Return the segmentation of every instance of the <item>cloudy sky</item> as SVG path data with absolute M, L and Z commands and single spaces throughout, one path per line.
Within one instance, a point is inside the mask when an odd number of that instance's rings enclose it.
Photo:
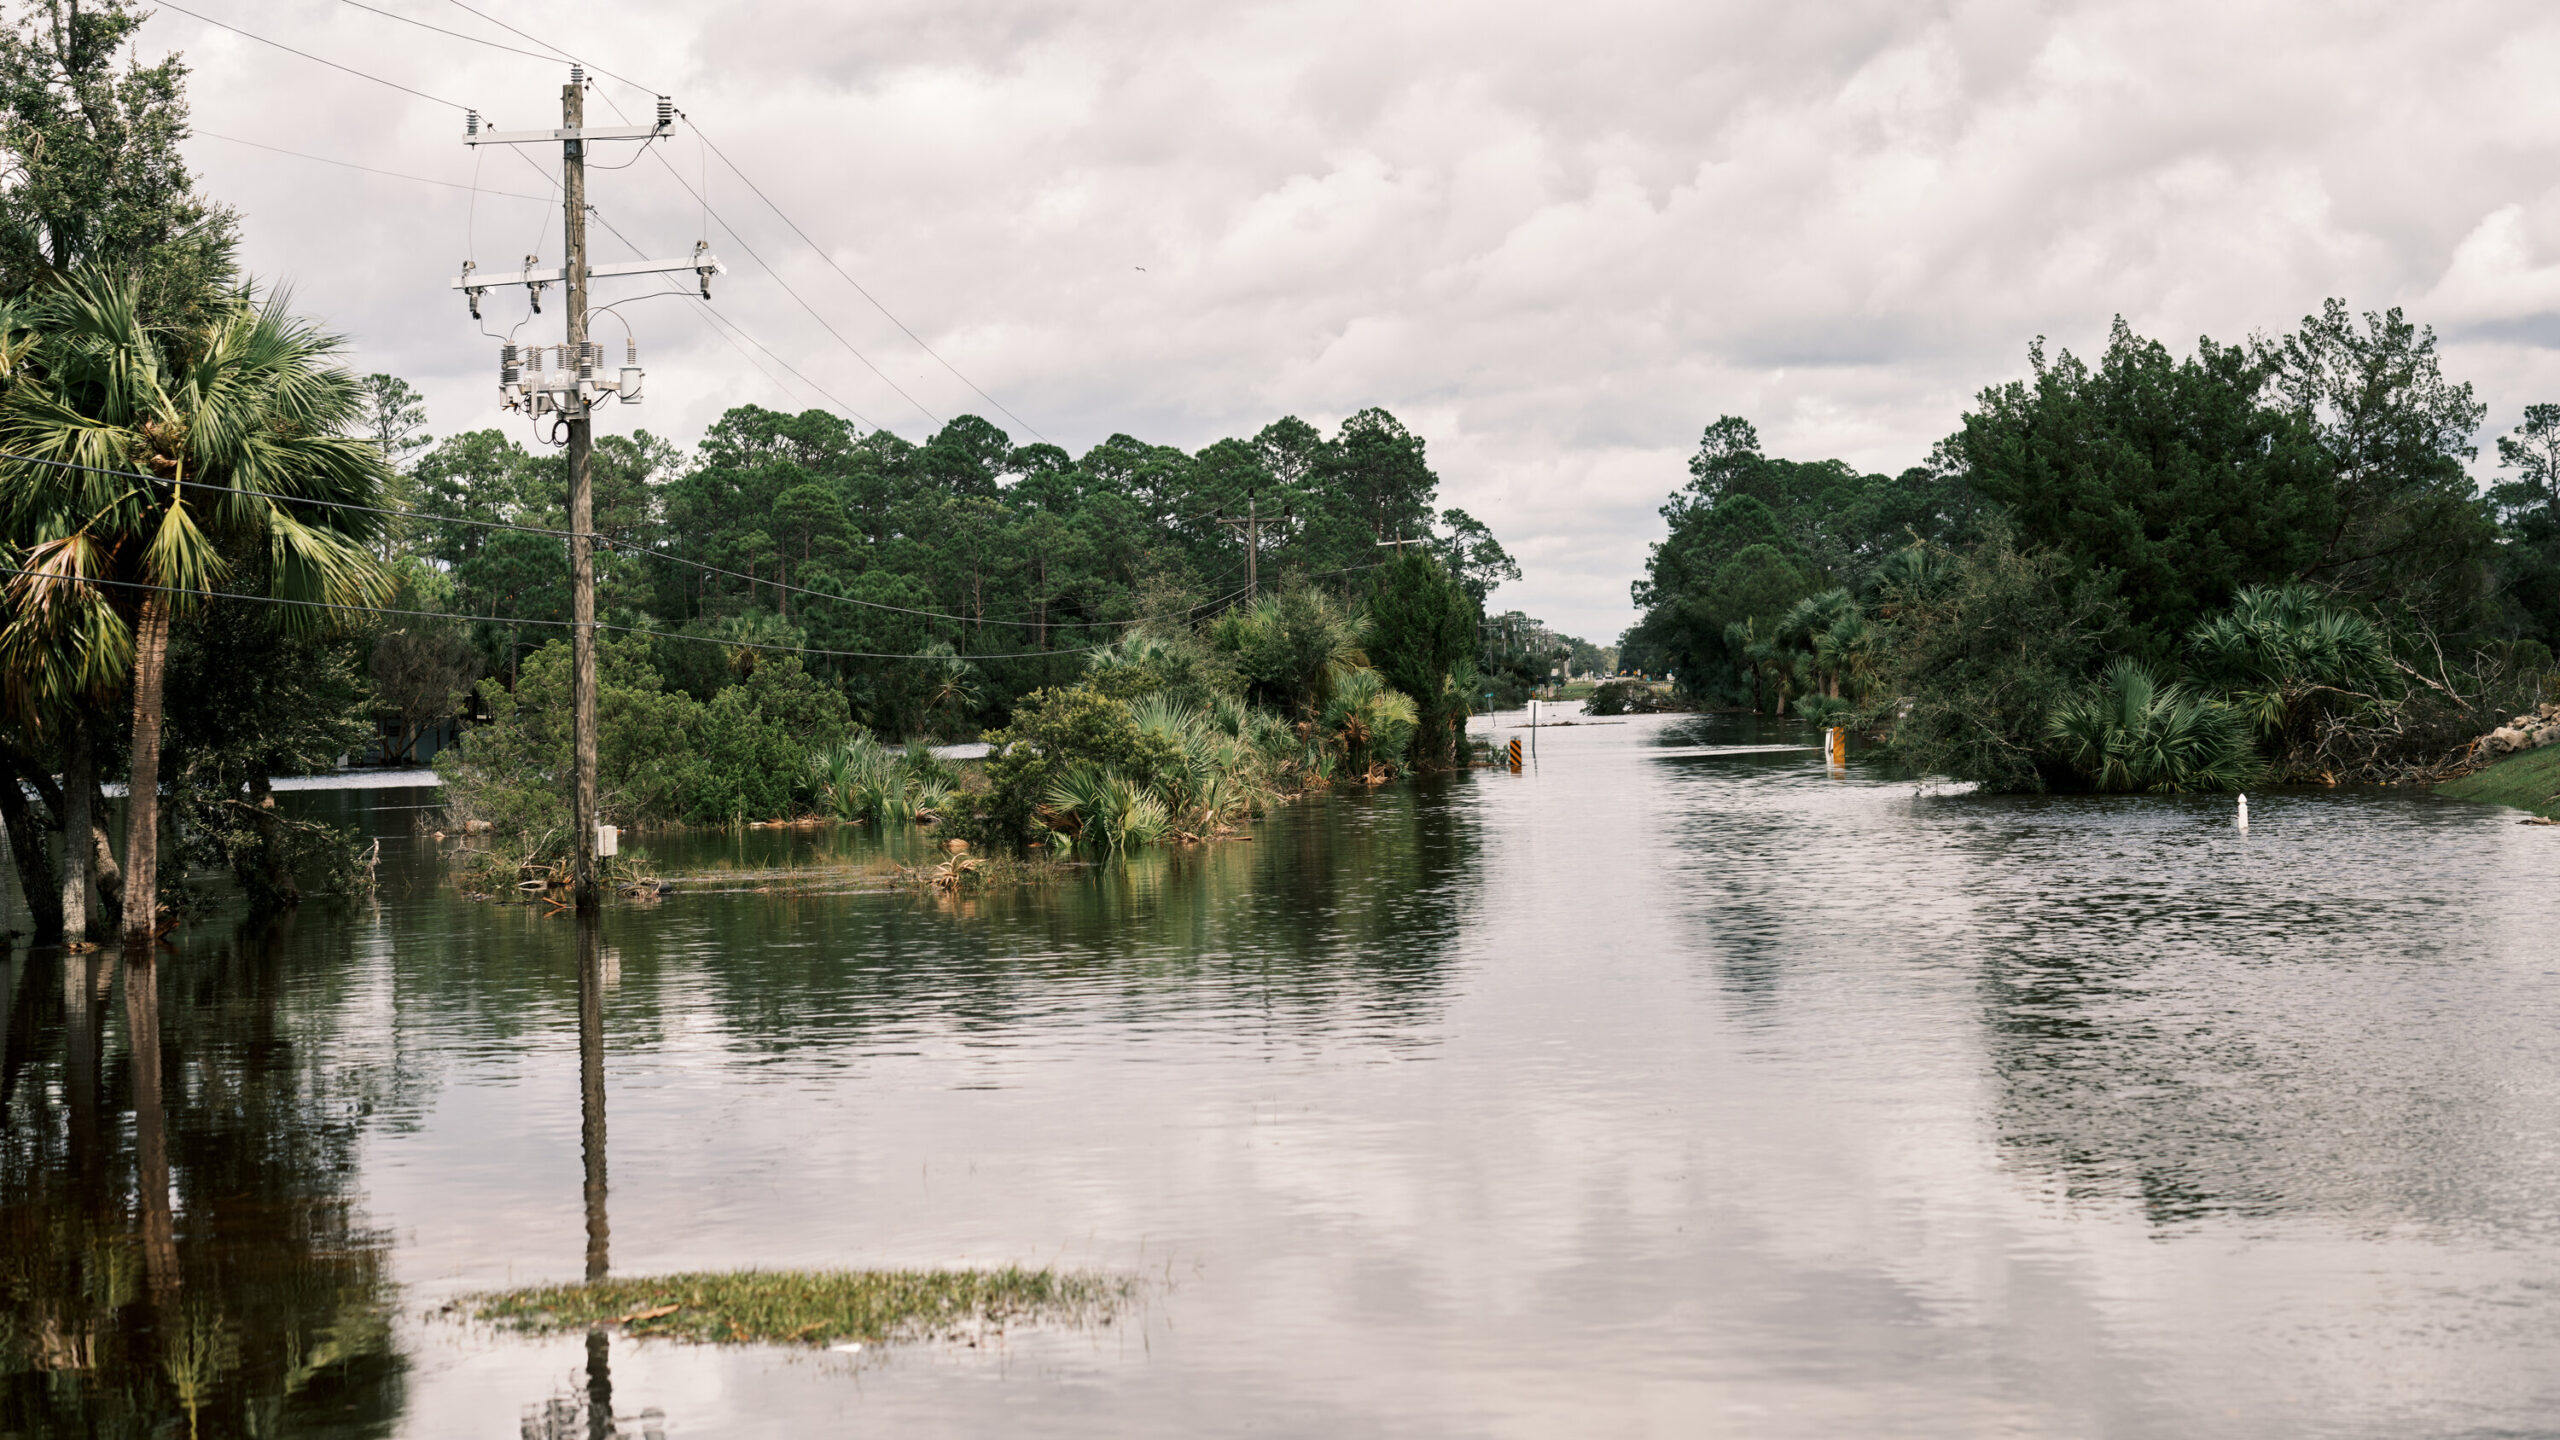
M 1724 412 L 1753 419 L 1773 453 L 1893 470 L 1919 460 L 1981 386 L 2019 374 L 2030 337 L 2094 349 L 2114 313 L 2175 345 L 2290 327 L 2329 294 L 2432 322 L 2503 430 L 2525 403 L 2560 398 L 2560 11 L 2532 4 L 2186 3 L 1473 3 L 911 0 L 473 4 L 483 11 L 665 92 L 886 311 L 866 300 L 687 132 L 592 187 L 599 216 L 652 256 L 684 254 L 705 231 L 732 271 L 714 291 L 724 328 L 675 298 L 629 307 L 651 374 L 647 405 L 609 416 L 688 442 L 729 405 L 842 406 L 913 439 L 965 410 L 1080 451 L 1117 431 L 1190 449 L 1292 413 L 1328 428 L 1361 406 L 1386 406 L 1427 439 L 1449 503 L 1489 521 L 1527 571 L 1496 599 L 1598 640 L 1633 620 L 1627 594 L 1701 427 Z M 495 351 L 444 286 L 466 256 L 488 267 L 561 248 L 546 176 L 512 154 L 467 151 L 459 111 L 285 54 L 164 8 L 142 36 L 145 56 L 175 47 L 195 66 L 196 160 L 207 189 L 243 210 L 249 262 L 429 396 L 435 432 L 493 424 Z M 455 39 L 339 0 L 187 0 L 189 9 L 522 127 L 556 124 L 563 65 Z M 539 51 L 449 0 L 366 0 L 375 10 Z M 260 145 L 446 182 L 373 176 Z M 607 81 L 597 91 L 639 115 L 643 94 Z M 599 231 L 599 261 L 631 253 Z

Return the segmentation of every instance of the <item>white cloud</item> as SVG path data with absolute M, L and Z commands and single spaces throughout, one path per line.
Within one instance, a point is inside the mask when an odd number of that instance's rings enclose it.
M 2560 386 L 2560 193 L 2551 184 L 2560 100 L 2542 81 L 2560 19 L 2528 4 L 1725 4 L 945 3 L 684 6 L 632 0 L 599 26 L 590 6 L 514 4 L 505 19 L 661 85 L 916 332 L 1050 438 L 1080 450 L 1116 431 L 1193 447 L 1291 412 L 1322 423 L 1381 404 L 1427 435 L 1453 503 L 1494 524 L 1530 572 L 1500 598 L 1594 639 L 1610 636 L 1697 430 L 1721 412 L 1749 415 L 1777 452 L 1898 470 L 1952 428 L 1970 392 L 2018 372 L 2030 336 L 2088 348 L 2116 313 L 2173 344 L 2286 327 L 2332 293 L 2438 324 L 2458 375 L 2477 382 L 2497 424 Z M 289 278 L 378 364 L 425 384 L 441 429 L 490 424 L 491 355 L 442 284 L 471 249 L 485 262 L 558 248 L 556 215 L 520 201 L 469 197 L 202 139 L 192 149 L 213 191 L 243 206 L 253 266 Z M 203 130 L 467 183 L 458 116 L 163 12 L 144 38 L 189 51 Z M 207 12 L 526 126 L 556 114 L 559 68 L 306 0 Z M 842 284 L 687 136 L 664 154 L 850 340 L 937 416 L 989 408 Z M 649 423 L 686 440 L 731 403 L 814 404 L 805 388 L 772 380 L 673 301 L 632 308 L 653 368 Z M 732 266 L 718 308 L 868 418 L 919 436 L 931 424 L 843 349 L 714 227 Z M 682 253 L 703 223 L 665 169 L 650 160 L 594 180 L 601 213 L 651 253 Z M 385 0 L 406 15 L 520 44 L 452 6 Z M 483 184 L 540 188 L 525 163 L 489 156 Z

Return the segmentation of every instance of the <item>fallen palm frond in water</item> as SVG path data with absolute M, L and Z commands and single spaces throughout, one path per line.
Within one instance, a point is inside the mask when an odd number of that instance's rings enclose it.
M 864 1271 L 750 1271 L 684 1274 L 521 1289 L 463 1298 L 456 1306 L 477 1319 L 537 1335 L 612 1325 L 629 1335 L 662 1337 L 700 1343 L 832 1344 L 838 1342 L 973 1338 L 1008 1326 L 1046 1323 L 1107 1324 L 1139 1293 L 1136 1281 L 1088 1273 L 1011 1267 L 991 1270 Z

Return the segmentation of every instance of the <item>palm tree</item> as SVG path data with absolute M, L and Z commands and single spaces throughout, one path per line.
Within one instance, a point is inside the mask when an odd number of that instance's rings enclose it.
M 333 361 L 343 342 L 287 314 L 283 293 L 225 292 L 182 329 L 153 326 L 140 316 L 135 281 L 83 269 L 0 320 L 0 530 L 16 548 L 10 618 L 0 640 L 12 676 L 95 687 L 129 675 L 133 711 L 132 782 L 127 814 L 123 926 L 128 941 L 156 929 L 157 800 L 165 667 L 172 619 L 236 579 L 296 605 L 278 606 L 283 624 L 324 625 L 332 607 L 377 603 L 389 580 L 366 548 L 375 516 L 300 502 L 375 503 L 387 471 L 375 444 L 344 433 L 362 418 L 358 380 Z

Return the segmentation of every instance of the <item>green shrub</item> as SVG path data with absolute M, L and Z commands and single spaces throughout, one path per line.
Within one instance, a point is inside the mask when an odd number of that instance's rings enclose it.
M 1794 702 L 1799 717 L 1815 725 L 1828 728 L 1847 724 L 1856 707 L 1844 698 L 1816 694 L 1800 697 Z
M 2151 792 L 2230 791 L 2245 787 L 2261 773 L 2244 721 L 2232 707 L 2161 680 L 2138 661 L 2116 660 L 2098 686 L 2068 699 L 2054 711 L 2048 733 L 2064 761 L 2101 792 Z
M 824 777 L 813 770 L 809 754 L 848 744 L 855 733 L 843 698 L 787 657 L 758 664 L 742 683 L 718 690 L 708 704 L 666 687 L 652 664 L 649 636 L 601 637 L 598 646 L 599 792 L 602 821 L 627 826 L 672 823 L 731 823 L 787 817 L 817 798 Z M 570 647 L 562 640 L 527 657 L 513 692 L 491 688 L 491 719 L 438 758 L 452 820 L 488 820 L 496 837 L 510 844 L 569 833 L 571 784 Z
M 2067 562 L 2056 553 L 2021 551 L 2006 532 L 1995 529 L 1979 548 L 1963 556 L 1925 592 L 1900 596 L 1893 613 L 1872 723 L 1889 729 L 1889 751 L 1912 771 L 1974 781 L 1994 790 L 2042 790 L 2050 780 L 2070 781 L 2069 771 L 2054 769 L 2048 747 L 2051 714 L 2082 684 L 2100 656 L 2099 638 L 2112 619 L 2111 608 L 2093 587 L 2071 581 Z
M 701 707 L 692 762 L 686 769 L 679 819 L 698 824 L 735 824 L 790 815 L 805 792 L 805 746 L 756 702 L 746 685 L 720 690 L 709 704 Z
M 1369 637 L 1366 619 L 1321 590 L 1301 584 L 1220 617 L 1213 634 L 1216 649 L 1229 658 L 1251 701 L 1294 715 L 1313 717 L 1329 698 L 1332 678 L 1340 668 L 1365 664 L 1363 647 Z
M 989 841 L 1021 847 L 1047 828 L 1038 817 L 1053 784 L 1075 768 L 1087 766 L 1108 770 L 1147 786 L 1183 762 L 1179 747 L 1164 736 L 1143 731 L 1127 706 L 1088 686 L 1035 691 L 1016 707 L 1010 725 L 988 734 L 989 754 L 984 768 L 989 784 L 982 811 L 968 819 L 965 829 Z
M 1319 722 L 1319 729 L 1354 776 L 1377 766 L 1392 774 L 1402 772 L 1417 728 L 1417 710 L 1412 698 L 1392 688 L 1378 671 L 1364 667 L 1338 669 Z

